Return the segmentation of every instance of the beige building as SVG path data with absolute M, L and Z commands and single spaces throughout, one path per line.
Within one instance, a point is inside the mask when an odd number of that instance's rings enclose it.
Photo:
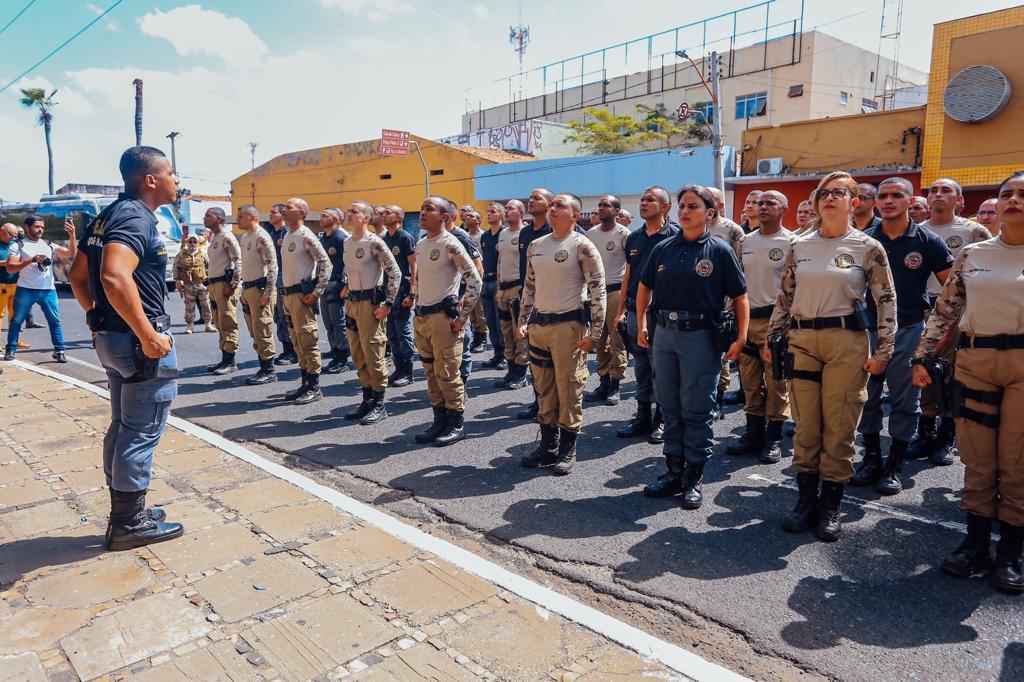
M 884 91 L 927 83 L 928 73 L 900 65 L 896 80 L 885 76 L 892 73 L 892 61 L 818 31 L 809 31 L 721 53 L 721 93 L 723 144 L 740 148 L 742 131 L 749 128 L 854 114 L 881 109 L 881 96 Z M 711 99 L 699 76 L 687 60 L 672 56 L 671 62 L 650 70 L 584 84 L 465 114 L 461 122 L 464 135 L 537 118 L 563 123 L 582 118 L 584 109 L 591 106 L 608 108 L 614 114 L 636 114 L 636 104 L 652 106 L 663 103 L 667 111 L 676 111 L 684 101 L 691 105 Z M 698 60 L 698 55 L 692 55 L 705 76 L 709 77 L 710 58 Z

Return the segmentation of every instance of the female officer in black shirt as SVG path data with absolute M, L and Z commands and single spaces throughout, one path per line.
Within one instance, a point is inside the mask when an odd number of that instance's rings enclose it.
M 653 497 L 669 496 L 682 493 L 681 506 L 695 510 L 702 504 L 701 483 L 704 467 L 712 453 L 716 389 L 724 351 L 726 359 L 737 360 L 746 337 L 749 314 L 745 279 L 732 249 L 725 241 L 713 238 L 707 228 L 716 218 L 716 201 L 706 187 L 692 185 L 681 188 L 677 196 L 681 233 L 655 246 L 646 262 L 637 294 L 638 342 L 644 349 L 653 346 L 654 379 L 665 421 L 664 448 L 668 470 L 657 482 L 645 487 L 644 494 Z M 714 329 L 723 318 L 723 302 L 727 296 L 733 300 L 737 330 L 724 349 Z M 646 311 L 651 306 L 657 330 L 648 329 Z

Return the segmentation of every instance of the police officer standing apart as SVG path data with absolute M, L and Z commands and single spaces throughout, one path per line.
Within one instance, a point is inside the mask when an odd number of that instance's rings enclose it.
M 1024 410 L 1024 204 L 1024 171 L 1019 171 L 1001 183 L 996 204 L 1003 233 L 997 238 L 965 246 L 958 255 L 929 320 L 914 357 L 913 378 L 921 388 L 933 381 L 922 363 L 937 360 L 936 347 L 954 324 L 959 326 L 960 338 L 956 359 L 953 397 L 961 459 L 966 468 L 960 508 L 967 513 L 967 538 L 941 563 L 942 571 L 961 578 L 990 568 L 989 578 L 995 589 L 1014 594 L 1023 593 L 1022 552 L 1024 545 L 1024 467 L 1021 421 Z M 993 566 L 990 539 L 993 519 L 999 519 L 1000 537 Z
M 930 308 L 927 292 L 928 281 L 933 274 L 941 283 L 946 281 L 953 258 L 943 241 L 931 231 L 921 228 L 910 220 L 908 211 L 913 195 L 913 185 L 906 178 L 894 177 L 883 181 L 876 191 L 876 202 L 881 214 L 880 226 L 866 230 L 865 234 L 877 240 L 886 251 L 895 286 L 897 307 L 897 329 L 893 354 L 883 374 L 872 376 L 868 382 L 868 397 L 859 427 L 864 446 L 863 461 L 849 484 L 857 486 L 875 485 L 878 492 L 889 495 L 902 491 L 900 476 L 909 443 L 914 434 L 920 411 L 920 389 L 912 383 L 910 361 L 921 337 L 925 314 Z M 888 384 L 890 407 L 888 430 L 891 440 L 888 457 L 882 467 L 881 439 L 883 382 Z M 869 317 L 875 314 L 874 300 L 869 297 Z M 873 344 L 877 333 L 872 331 L 871 335 Z
M 201 318 L 207 332 L 217 331 L 212 322 L 212 316 L 208 289 L 206 284 L 207 276 L 207 267 L 206 256 L 200 248 L 197 235 L 190 233 L 175 259 L 173 267 L 176 287 L 184 302 L 186 324 L 184 334 L 192 334 L 195 316 L 195 303 L 199 302 Z
M 539 447 L 522 459 L 522 466 L 531 467 L 553 464 L 555 475 L 566 475 L 573 470 L 576 458 L 576 442 L 582 426 L 583 390 L 588 376 L 587 357 L 603 333 L 606 310 L 605 274 L 598 250 L 590 240 L 574 231 L 582 210 L 581 200 L 574 195 L 562 194 L 547 201 L 552 232 L 532 241 L 527 254 L 528 262 L 517 335 L 527 339 L 542 435 Z M 588 292 L 590 303 L 589 311 L 585 308 L 584 289 Z
M 452 215 L 452 208 L 448 199 L 434 196 L 424 200 L 420 213 L 420 225 L 427 235 L 416 244 L 417 280 L 415 291 L 410 297 L 417 300 L 415 323 L 416 344 L 428 383 L 428 393 L 433 412 L 433 424 L 415 437 L 416 442 L 447 446 L 461 440 L 464 435 L 465 386 L 460 371 L 464 340 L 464 329 L 481 292 L 481 279 L 476 267 L 461 242 L 445 229 L 445 215 Z M 460 301 L 459 292 L 462 281 L 466 284 L 464 295 Z
M 483 288 L 481 298 L 487 325 L 488 333 L 492 347 L 492 358 L 482 363 L 483 368 L 507 370 L 508 366 L 504 356 L 505 343 L 502 332 L 497 303 L 498 283 L 498 255 L 497 246 L 503 226 L 504 208 L 500 203 L 491 203 L 488 207 L 486 214 L 488 229 L 480 235 L 480 249 L 483 267 Z
M 335 208 L 328 208 L 320 213 L 320 225 L 323 230 L 319 236 L 320 242 L 330 260 L 332 268 L 328 284 L 320 301 L 320 310 L 327 333 L 331 354 L 331 360 L 323 370 L 323 374 L 338 374 L 348 369 L 349 348 L 344 318 L 343 303 L 340 294 L 343 287 L 345 272 L 343 257 L 343 244 L 350 234 L 342 228 L 343 216 L 340 210 Z
M 302 379 L 299 387 L 285 394 L 285 399 L 301 404 L 307 404 L 323 398 L 319 383 L 321 368 L 321 357 L 318 345 L 319 329 L 316 318 L 317 301 L 326 289 L 332 269 L 330 260 L 316 236 L 304 223 L 309 210 L 307 202 L 300 198 L 291 198 L 284 205 L 284 215 L 288 233 L 282 242 L 283 292 L 286 312 L 291 325 L 290 334 L 297 352 Z
M 519 244 L 523 231 L 523 221 L 525 214 L 525 206 L 521 201 L 514 199 L 507 202 L 505 210 L 506 228 L 500 232 L 496 248 L 498 256 L 497 269 L 498 286 L 497 301 L 498 314 L 504 343 L 504 356 L 507 366 L 507 375 L 495 383 L 495 387 L 516 390 L 526 385 L 527 381 L 526 375 L 528 360 L 525 341 L 518 338 L 515 332 L 520 306 L 521 289 Z
M 716 381 L 721 369 L 723 352 L 729 360 L 737 359 L 746 340 L 749 315 L 745 280 L 734 251 L 726 242 L 711 235 L 709 228 L 718 206 L 713 194 L 705 187 L 694 185 L 683 187 L 677 195 L 678 215 L 682 231 L 654 247 L 644 265 L 637 293 L 638 345 L 653 350 L 655 380 L 665 420 L 664 447 L 668 472 L 643 490 L 650 498 L 681 494 L 682 508 L 699 509 L 703 500 L 701 485 L 705 465 L 712 455 Z M 727 298 L 731 299 L 735 319 L 729 324 L 723 307 Z M 647 308 L 651 308 L 657 329 L 648 328 Z
M 154 210 L 175 200 L 178 184 L 169 161 L 159 149 L 139 146 L 126 150 L 119 163 L 125 189 L 86 229 L 68 276 L 76 299 L 85 311 L 90 328 L 94 333 L 97 355 L 107 374 L 112 418 L 103 442 L 104 472 L 112 503 L 105 546 L 111 550 L 126 550 L 179 537 L 184 533 L 182 524 L 165 522 L 166 514 L 162 509 L 146 509 L 145 500 L 151 476 L 153 454 L 165 428 L 171 404 L 177 393 L 177 363 L 173 340 L 169 334 L 170 319 L 165 310 L 167 251 L 158 230 Z
M 588 230 L 587 236 L 595 245 L 601 258 L 605 275 L 605 284 L 607 301 L 606 310 L 616 311 L 619 307 L 623 279 L 626 266 L 626 243 L 630 234 L 629 229 L 615 220 L 622 203 L 616 196 L 607 195 L 600 198 L 596 210 L 599 223 Z M 600 383 L 597 389 L 586 393 L 584 399 L 588 402 L 603 402 L 608 405 L 617 405 L 619 401 L 619 384 L 624 377 L 628 359 L 624 343 L 615 325 L 615 315 L 606 315 L 605 325 L 597 342 L 596 361 Z
M 758 229 L 742 237 L 740 260 L 748 286 L 748 302 L 750 309 L 750 322 L 745 344 L 738 361 L 741 384 L 745 393 L 746 430 L 738 443 L 725 449 L 728 455 L 757 454 L 764 463 L 780 462 L 783 425 L 790 413 L 787 382 L 784 378 L 775 381 L 771 368 L 761 360 L 765 348 L 768 324 L 773 312 L 785 265 L 796 237 L 781 225 L 788 203 L 784 194 L 770 189 L 758 198 Z
M 817 230 L 795 241 L 786 265 L 768 332 L 770 345 L 787 335 L 792 358 L 790 401 L 796 427 L 793 444 L 798 490 L 798 503 L 782 524 L 788 532 L 799 532 L 814 527 L 819 541 L 838 541 L 842 532 L 840 513 L 845 484 L 853 474 L 854 437 L 867 394 L 867 376 L 882 374 L 893 352 L 896 328 L 895 291 L 886 253 L 878 242 L 852 226 L 852 210 L 858 201 L 856 181 L 846 172 L 833 172 L 820 181 L 815 198 L 815 208 L 820 220 Z M 869 291 L 877 306 L 877 345 L 872 355 L 869 344 L 865 296 Z M 772 362 L 773 349 L 768 348 L 763 356 L 766 363 Z
M 405 214 L 403 209 L 395 205 L 385 206 L 382 218 L 386 232 L 380 235 L 397 262 L 402 278 L 397 299 L 402 303 L 389 313 L 386 326 L 387 332 L 387 343 L 392 353 L 394 364 L 394 371 L 388 382 L 390 386 L 401 387 L 413 382 L 413 359 L 415 348 L 412 320 L 412 310 L 417 293 L 415 286 L 417 263 L 415 252 L 416 243 L 411 234 L 403 228 Z
M 358 201 L 352 203 L 346 214 L 346 225 L 351 235 L 345 242 L 344 258 L 346 267 L 347 286 L 341 292 L 346 300 L 346 319 L 348 327 L 349 343 L 362 391 L 362 402 L 353 410 L 344 415 L 346 420 L 359 420 L 362 425 L 374 424 L 388 417 L 383 402 L 388 379 L 385 357 L 387 317 L 395 307 L 401 276 L 397 262 L 382 239 L 368 230 L 368 226 L 374 215 L 374 208 L 366 202 Z M 382 291 L 382 277 L 386 280 Z
M 278 275 L 276 304 L 274 310 L 274 320 L 277 331 L 277 337 L 282 346 L 282 352 L 274 361 L 275 366 L 282 366 L 297 363 L 298 359 L 291 340 L 287 316 L 284 308 L 283 281 L 283 270 L 281 252 L 283 241 L 288 232 L 284 219 L 284 204 L 279 203 L 272 206 L 268 215 L 269 226 L 268 230 L 274 242 L 278 265 Z
M 277 261 L 272 239 L 266 231 L 259 227 L 259 211 L 254 205 L 244 205 L 238 208 L 237 217 L 238 225 L 244 232 L 239 241 L 241 252 L 242 306 L 244 317 L 260 366 L 258 373 L 245 381 L 249 385 L 260 385 L 277 381 L 273 363 L 275 352 L 273 320 L 273 309 L 276 297 Z
M 663 417 L 659 408 L 652 413 L 652 404 L 656 399 L 652 365 L 648 349 L 636 343 L 638 326 L 636 306 L 636 299 L 644 264 L 651 250 L 659 243 L 678 234 L 680 229 L 667 217 L 671 208 L 671 199 L 666 189 L 654 185 L 646 189 L 640 198 L 640 216 L 645 222 L 643 227 L 632 232 L 626 242 L 626 268 L 624 278 L 626 285 L 626 295 L 621 298 L 616 316 L 616 326 L 625 319 L 628 330 L 630 349 L 634 357 L 634 368 L 636 383 L 637 412 L 628 424 L 617 431 L 618 438 L 626 438 L 648 435 L 651 443 L 661 443 L 663 434 Z
M 220 362 L 206 369 L 216 375 L 224 375 L 236 371 L 235 357 L 238 347 L 237 309 L 239 301 L 239 284 L 241 280 L 241 251 L 237 240 L 230 227 L 226 225 L 224 211 L 216 206 L 207 210 L 204 216 L 204 226 L 214 233 L 207 252 L 209 263 L 209 289 L 213 303 L 215 323 L 219 333 L 219 344 L 222 355 Z

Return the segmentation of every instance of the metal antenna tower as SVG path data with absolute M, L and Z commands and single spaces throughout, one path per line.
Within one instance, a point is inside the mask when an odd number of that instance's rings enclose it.
M 881 110 L 891 108 L 899 80 L 900 41 L 904 0 L 882 0 L 882 12 L 880 29 L 879 46 L 876 64 L 874 88 L 874 99 L 881 99 Z M 881 74 L 881 60 L 883 56 L 883 52 L 891 54 L 891 67 L 885 75 Z M 881 94 L 879 94 L 879 85 L 881 81 Z
M 530 31 L 529 26 L 524 26 L 522 22 L 522 0 L 519 1 L 519 23 L 515 26 L 509 26 L 509 42 L 517 56 L 519 68 L 519 98 L 523 99 L 524 57 L 526 50 L 530 43 Z

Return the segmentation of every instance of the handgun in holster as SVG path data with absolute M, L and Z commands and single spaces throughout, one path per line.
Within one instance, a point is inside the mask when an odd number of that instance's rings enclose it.
M 871 322 L 864 303 L 859 297 L 853 300 L 852 305 L 854 309 L 854 316 L 858 324 L 860 330 L 868 330 L 872 328 Z
M 635 355 L 632 344 L 631 338 L 628 331 L 628 326 L 624 318 L 616 325 L 616 329 L 620 337 L 627 352 Z
M 509 309 L 512 314 L 513 328 L 518 327 L 521 309 L 521 301 L 518 297 L 509 301 Z
M 723 311 L 715 316 L 712 321 L 711 332 L 713 346 L 716 352 L 721 353 L 726 352 L 737 339 L 738 331 L 735 315 L 731 312 Z
M 940 414 L 953 413 L 954 417 L 959 410 L 961 402 L 958 389 L 959 383 L 953 380 L 954 369 L 952 364 L 949 360 L 938 357 L 930 357 L 925 359 L 923 366 L 928 373 L 934 388 L 933 394 L 935 407 Z
M 766 344 L 771 354 L 771 370 L 773 380 L 777 382 L 791 378 L 791 373 L 793 361 L 793 354 L 788 352 L 788 339 L 782 332 L 775 332 L 769 336 Z

